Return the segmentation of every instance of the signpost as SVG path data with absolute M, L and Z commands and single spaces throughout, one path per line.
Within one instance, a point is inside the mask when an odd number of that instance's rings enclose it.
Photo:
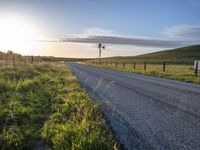
M 195 60 L 194 63 L 195 75 L 198 76 L 198 70 L 200 70 L 200 60 Z
M 198 68 L 199 71 L 200 69 L 200 60 L 195 60 L 194 63 L 194 69 Z

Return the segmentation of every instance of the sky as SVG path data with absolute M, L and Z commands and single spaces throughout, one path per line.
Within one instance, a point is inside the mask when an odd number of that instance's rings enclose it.
M 200 0 L 0 0 L 0 50 L 3 51 L 11 50 L 26 55 L 48 55 L 62 57 L 75 57 L 79 58 L 98 57 L 98 50 L 97 46 L 100 42 L 105 45 L 106 49 L 102 51 L 102 57 L 117 56 L 131 56 L 158 51 L 196 44 L 200 44 Z

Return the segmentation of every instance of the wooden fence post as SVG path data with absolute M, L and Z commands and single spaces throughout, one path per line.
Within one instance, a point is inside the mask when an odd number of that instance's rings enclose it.
M 31 64 L 35 63 L 34 62 L 34 58 L 35 57 L 31 56 Z
M 116 64 L 116 69 L 118 67 L 118 63 L 116 61 L 115 66 Z
M 163 72 L 167 71 L 166 70 L 166 62 L 163 62 Z
M 39 64 L 39 55 L 37 58 L 37 64 Z
M 6 54 L 6 66 L 10 65 L 9 64 L 8 54 Z
M 24 62 L 26 66 L 26 55 L 25 57 L 25 61 Z
M 134 71 L 136 68 L 136 63 L 134 61 Z
M 125 69 L 125 62 L 123 62 L 123 69 Z
M 145 71 L 147 67 L 147 63 L 145 61 L 144 65 L 144 69 Z
M 195 74 L 196 78 L 198 75 L 198 61 L 196 61 L 196 63 Z
M 15 66 L 15 55 L 13 55 L 13 66 Z

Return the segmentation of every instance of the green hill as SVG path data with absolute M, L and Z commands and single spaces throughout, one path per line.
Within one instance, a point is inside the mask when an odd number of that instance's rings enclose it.
M 105 58 L 110 60 L 125 61 L 142 61 L 157 62 L 161 62 L 165 61 L 170 62 L 178 62 L 193 63 L 194 60 L 196 60 L 200 59 L 200 45 L 196 45 L 192 46 L 189 46 L 175 49 L 162 51 L 146 54 L 135 56 L 121 57 L 117 57 Z
M 194 45 L 196 46 L 191 46 L 179 48 L 171 50 L 160 51 L 158 52 L 147 54 L 136 56 L 133 58 L 142 59 L 167 59 L 182 60 L 184 59 L 189 60 L 200 59 L 200 45 Z

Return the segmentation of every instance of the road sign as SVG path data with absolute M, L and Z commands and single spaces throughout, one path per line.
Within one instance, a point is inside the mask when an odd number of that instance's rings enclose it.
M 200 60 L 195 60 L 194 63 L 194 69 L 196 69 L 200 70 Z

